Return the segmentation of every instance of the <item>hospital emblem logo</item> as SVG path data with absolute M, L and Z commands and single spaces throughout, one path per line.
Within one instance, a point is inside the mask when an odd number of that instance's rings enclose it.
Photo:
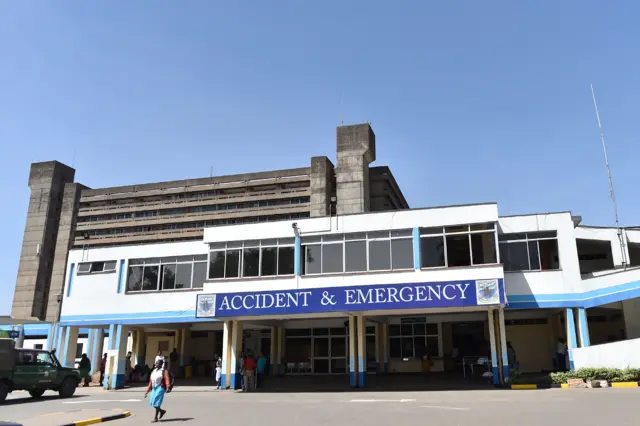
M 215 317 L 215 313 L 216 307 L 215 308 L 216 300 L 216 296 L 214 295 L 202 294 L 197 297 L 196 317 L 200 318 L 203 317 Z
M 499 291 L 499 285 L 497 279 L 491 279 L 489 280 L 476 280 L 476 289 L 477 301 L 478 305 L 500 304 Z

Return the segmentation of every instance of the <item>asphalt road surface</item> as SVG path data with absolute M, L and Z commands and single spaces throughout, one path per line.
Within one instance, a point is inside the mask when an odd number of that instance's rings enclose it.
M 425 424 L 430 425 L 509 425 L 582 425 L 637 425 L 637 403 L 640 399 L 640 389 L 604 389 L 496 390 L 408 392 L 256 393 L 246 394 L 193 387 L 184 387 L 168 395 L 165 399 L 166 416 L 161 423 L 176 423 L 192 426 L 220 424 L 248 426 L 262 426 L 379 425 L 392 426 Z M 154 415 L 141 389 L 108 392 L 98 388 L 79 389 L 74 398 L 63 400 L 53 393 L 36 402 L 25 393 L 13 393 L 0 408 L 0 420 L 18 422 L 27 426 L 59 426 L 62 413 L 71 413 L 77 417 L 95 417 L 92 413 L 122 410 L 132 411 L 132 417 L 111 422 L 109 426 L 129 426 L 149 423 Z

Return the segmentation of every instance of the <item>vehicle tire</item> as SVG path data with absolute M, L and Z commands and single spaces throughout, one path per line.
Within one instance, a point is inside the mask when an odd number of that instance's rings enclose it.
M 74 395 L 77 387 L 77 383 L 75 379 L 71 377 L 68 377 L 64 379 L 59 388 L 59 393 L 60 397 L 64 398 L 68 398 Z
M 33 389 L 29 391 L 30 396 L 37 399 L 38 398 L 42 397 L 45 391 L 44 389 Z
M 5 400 L 7 396 L 9 391 L 8 384 L 5 382 L 0 381 L 0 402 L 1 404 Z

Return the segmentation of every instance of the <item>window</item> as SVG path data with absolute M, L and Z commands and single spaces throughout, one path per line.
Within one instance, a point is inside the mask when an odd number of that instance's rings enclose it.
M 292 275 L 294 271 L 294 239 L 290 238 L 278 239 L 238 242 L 218 243 L 210 244 L 208 279 L 269 276 L 284 275 Z
M 75 358 L 81 358 L 83 353 L 83 344 L 81 343 L 77 343 L 76 345 L 76 349 Z
M 39 350 L 43 349 L 43 344 L 35 344 L 34 347 L 34 349 L 38 349 Z
M 178 256 L 161 258 L 137 259 L 130 259 L 127 275 L 127 292 L 148 291 L 158 291 L 192 289 L 198 289 L 202 288 L 206 277 L 207 261 L 206 255 L 198 255 L 194 256 Z
M 433 323 L 426 323 L 426 319 L 416 318 L 409 318 L 407 319 L 401 319 L 401 325 L 390 325 L 389 330 L 390 356 L 393 358 L 421 358 L 426 355 L 432 357 L 439 356 L 439 337 L 437 324 Z M 411 321 L 410 323 L 402 323 L 404 320 Z
M 56 363 L 53 360 L 48 352 L 38 352 L 40 353 L 36 353 L 36 363 L 41 366 L 56 367 Z M 42 349 L 42 345 L 36 345 L 35 349 Z
M 546 231 L 544 232 L 520 233 L 499 235 L 499 243 L 500 255 L 505 271 L 547 270 L 560 269 L 556 231 Z
M 78 274 L 84 274 L 110 272 L 115 272 L 117 263 L 117 261 L 106 261 L 83 263 L 79 263 L 77 270 Z
M 302 262 L 304 266 L 303 274 L 314 274 L 413 269 L 413 246 L 411 230 L 400 230 L 398 231 L 380 231 L 367 233 L 337 234 L 303 238 L 303 255 Z
M 443 227 L 424 228 L 420 230 L 421 238 L 421 268 L 446 267 L 460 267 L 485 264 L 497 264 L 497 256 L 495 244 L 496 229 L 494 223 L 480 223 L 482 224 L 462 225 Z

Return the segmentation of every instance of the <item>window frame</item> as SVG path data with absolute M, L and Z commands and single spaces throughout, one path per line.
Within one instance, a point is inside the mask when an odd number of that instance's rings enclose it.
M 240 241 L 213 243 L 209 245 L 209 249 L 207 257 L 207 268 L 206 281 L 234 280 L 282 277 L 290 277 L 295 275 L 295 265 L 291 273 L 280 274 L 280 248 L 290 248 L 294 250 L 294 260 L 295 258 L 295 238 L 268 239 Z M 244 276 L 244 259 L 245 249 L 258 249 L 258 275 Z M 263 248 L 275 248 L 275 266 L 276 274 L 266 275 L 262 275 Z M 210 277 L 211 254 L 214 253 L 224 252 L 224 271 L 222 277 Z M 227 277 L 227 253 L 230 251 L 240 251 L 238 265 L 239 270 L 237 276 Z
M 420 246 L 422 249 L 422 240 L 441 237 L 443 244 L 444 266 L 422 266 L 422 255 L 420 261 L 420 269 L 425 270 L 451 268 L 462 268 L 483 266 L 500 264 L 500 257 L 498 243 L 498 229 L 496 222 L 484 222 L 477 223 L 443 226 L 420 228 L 419 232 L 420 236 Z M 494 234 L 494 252 L 496 261 L 493 263 L 475 263 L 473 254 L 472 235 L 479 234 Z M 468 245 L 470 264 L 462 266 L 450 266 L 447 242 L 447 236 L 459 236 L 466 235 Z M 456 231 L 446 230 L 453 227 L 466 227 L 466 230 Z M 474 226 L 492 226 L 484 229 L 473 229 Z
M 431 323 L 424 321 L 426 322 L 417 322 L 393 324 L 391 325 L 399 327 L 399 333 L 396 335 L 389 335 L 389 347 L 391 347 L 391 340 L 396 339 L 400 341 L 401 356 L 399 358 L 400 359 L 422 359 L 416 356 L 415 338 L 423 338 L 424 342 L 425 352 L 428 353 L 428 338 L 436 338 L 438 342 L 437 353 L 439 354 L 435 356 L 427 355 L 431 357 L 439 357 L 442 352 L 442 343 L 441 339 L 442 327 L 437 323 Z M 403 338 L 410 338 L 412 343 L 412 357 L 405 357 L 402 351 L 403 348 L 402 343 Z M 402 334 L 402 328 L 409 326 L 412 328 L 411 334 Z M 432 324 L 437 326 L 435 334 L 429 332 L 427 326 Z M 416 326 L 420 325 L 424 325 L 425 329 L 424 333 L 416 333 Z M 390 353 L 390 358 L 398 359 L 397 357 L 392 357 Z
M 103 261 L 79 262 L 76 270 L 76 274 L 79 275 L 101 274 L 108 273 L 115 273 L 117 269 L 118 260 L 105 260 Z M 87 265 L 89 266 L 89 270 L 80 270 Z M 102 265 L 102 268 L 98 269 L 96 265 Z M 108 269 L 105 268 L 108 265 L 113 267 Z
M 500 234 L 498 237 L 498 252 L 500 249 L 500 245 L 523 243 L 525 244 L 527 251 L 527 261 L 530 269 L 514 270 L 504 270 L 505 273 L 517 272 L 532 272 L 555 271 L 562 270 L 562 266 L 558 241 L 557 230 L 550 230 L 548 231 L 538 231 L 526 232 L 508 233 Z M 542 269 L 542 259 L 539 241 L 547 241 L 550 240 L 555 240 L 558 257 L 558 268 L 550 269 Z M 534 242 L 537 248 L 538 268 L 534 269 L 531 268 L 530 246 L 529 245 L 530 242 Z M 504 239 L 500 241 L 500 236 L 516 235 L 523 234 L 525 238 Z M 553 236 L 536 236 L 536 234 L 544 234 L 553 233 Z
M 191 291 L 201 291 L 203 287 L 194 287 L 194 281 L 196 264 L 208 262 L 201 253 L 194 255 L 181 255 L 150 258 L 130 259 L 127 264 L 125 287 L 125 294 L 155 293 L 160 292 Z M 177 277 L 178 265 L 191 265 L 190 282 L 189 287 L 179 288 L 175 288 L 176 283 L 174 278 L 174 288 L 163 289 L 164 281 L 164 266 L 171 265 L 175 266 L 176 270 L 175 276 Z M 156 289 L 150 290 L 143 290 L 144 280 L 144 271 L 147 266 L 150 267 L 158 266 L 158 279 Z M 130 269 L 134 267 L 142 268 L 141 280 L 141 290 L 129 290 L 129 283 Z

